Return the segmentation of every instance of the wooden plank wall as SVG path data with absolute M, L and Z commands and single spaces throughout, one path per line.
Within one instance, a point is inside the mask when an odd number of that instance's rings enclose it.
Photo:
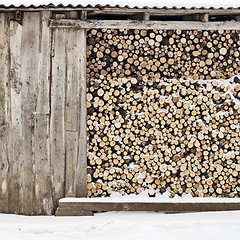
M 80 133 L 79 129 L 86 129 L 80 123 L 86 116 L 85 111 L 80 117 L 80 103 L 86 95 L 80 96 L 80 92 L 86 92 L 86 88 L 81 82 L 85 76 L 85 69 L 86 65 L 84 49 L 86 44 L 82 37 L 85 30 L 63 29 L 56 29 L 52 30 L 49 28 L 50 10 L 40 12 L 24 12 L 22 22 L 12 21 L 12 13 L 0 13 L 0 164 L 1 168 L 0 177 L 0 212 L 25 214 L 30 215 L 53 214 L 57 207 L 58 199 L 67 196 L 76 196 L 76 192 L 82 196 L 86 196 L 86 170 L 81 170 L 85 163 L 84 148 L 79 150 L 79 141 L 84 132 Z M 85 182 L 80 184 L 76 178 L 80 176 Z M 80 174 L 76 172 L 76 168 L 80 166 Z M 83 160 L 83 165 L 78 163 Z
M 8 146 L 8 139 L 9 125 L 8 123 L 10 119 L 9 111 L 8 85 L 9 73 L 8 69 L 9 69 L 8 47 L 9 31 L 8 16 L 6 15 L 0 14 L 0 33 L 6 33 L 4 34 L 0 34 L 0 168 L 1 166 L 0 173 L 0 206 L 1 212 L 8 212 L 8 208 L 9 202 L 8 203 L 9 195 L 9 169 Z

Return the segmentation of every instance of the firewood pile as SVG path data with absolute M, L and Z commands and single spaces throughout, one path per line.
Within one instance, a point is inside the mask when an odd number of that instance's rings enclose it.
M 239 56 L 240 48 L 239 31 L 203 31 L 159 30 L 93 29 L 88 31 L 87 66 L 87 105 L 88 113 L 87 120 L 88 142 L 88 197 L 110 196 L 112 192 L 118 192 L 123 195 L 136 194 L 147 191 L 151 197 L 168 191 L 171 197 L 177 195 L 190 194 L 195 197 L 235 197 L 240 196 L 240 159 L 239 151 L 240 143 L 240 82 L 239 71 L 240 65 Z

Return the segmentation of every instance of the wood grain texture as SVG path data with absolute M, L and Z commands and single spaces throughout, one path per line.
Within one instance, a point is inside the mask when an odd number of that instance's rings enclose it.
M 193 197 L 239 197 L 239 180 L 240 160 L 238 143 L 240 139 L 239 126 L 239 115 L 240 111 L 239 98 L 240 86 L 238 58 L 233 58 L 239 56 L 238 49 L 240 45 L 238 31 L 204 31 L 198 30 L 190 31 L 156 29 L 152 30 L 106 29 L 88 29 L 87 64 L 87 100 L 88 114 L 87 119 L 88 141 L 88 197 L 109 197 L 114 191 L 122 195 L 137 194 L 144 192 L 153 197 L 169 192 L 170 198 L 189 194 Z
M 218 9 L 212 8 L 194 8 L 188 9 L 182 8 L 178 9 L 174 8 L 148 8 L 144 9 L 140 8 L 139 9 L 135 8 L 130 8 L 106 7 L 99 9 L 99 7 L 78 7 L 74 8 L 75 11 L 86 11 L 92 15 L 101 14 L 120 14 L 127 15 L 137 13 L 147 12 L 151 14 L 152 15 L 160 16 L 165 15 L 172 16 L 189 14 L 200 13 L 208 13 L 211 15 L 239 15 L 240 11 L 238 8 L 221 9 L 217 8 Z M 19 7 L 18 10 L 21 11 L 32 11 L 30 12 L 39 11 L 45 11 L 46 9 L 45 7 L 41 7 L 37 8 L 31 6 L 27 8 L 25 7 Z M 72 7 L 58 7 L 58 11 L 72 11 L 73 9 Z M 15 11 L 16 9 L 17 8 L 10 7 L 8 8 L 4 8 L 4 11 Z M 56 11 L 56 7 L 48 7 L 49 12 L 50 11 Z
M 192 14 L 196 14 L 207 13 L 213 15 L 225 15 L 239 14 L 240 10 L 236 8 L 234 9 L 213 9 L 215 8 L 209 9 L 204 8 L 200 9 L 180 9 L 172 8 L 174 9 L 168 8 L 162 8 L 158 9 L 154 8 L 150 9 L 148 8 L 144 9 L 138 8 L 140 9 L 134 8 L 135 9 L 127 8 L 122 9 L 120 8 L 111 8 L 113 7 L 107 8 L 107 7 L 102 9 L 86 8 L 77 8 L 74 10 L 83 10 L 88 11 L 88 15 L 105 14 L 120 14 L 118 13 L 124 14 L 128 14 L 141 13 L 146 12 L 152 15 L 159 16 L 166 15 L 170 16 L 179 15 Z M 67 8 L 63 8 L 65 9 L 66 12 Z M 72 10 L 73 9 L 68 9 L 68 10 Z
M 10 19 L 10 13 L 0 15 L 0 38 L 0 134 L 0 148 L 1 152 L 0 159 L 1 172 L 0 179 L 0 212 L 24 214 L 29 215 L 49 215 L 55 212 L 59 199 L 65 196 L 77 196 L 77 184 L 83 197 L 87 195 L 86 185 L 86 121 L 86 105 L 85 101 L 86 95 L 86 36 L 85 31 L 73 29 L 49 29 L 50 10 L 41 12 L 24 12 L 21 24 Z M 84 179 L 84 183 L 78 183 Z
M 72 131 L 66 130 L 65 134 L 66 148 L 66 167 L 65 172 L 66 170 L 65 179 L 65 196 L 70 197 L 75 197 L 76 195 L 76 177 L 75 179 L 76 171 L 77 158 L 78 140 L 78 131 Z
M 53 34 L 55 53 L 54 57 L 52 59 L 52 73 L 51 96 L 51 104 L 50 127 L 50 142 L 51 164 L 52 189 L 53 193 L 53 200 L 54 210 L 57 206 L 57 200 L 64 196 L 64 189 L 65 167 L 65 103 L 66 69 L 66 29 L 55 29 Z
M 9 24 L 7 20 L 8 14 L 0 13 L 0 32 L 2 33 L 0 36 L 0 77 L 1 75 L 0 82 L 0 164 L 1 168 L 0 177 L 0 212 L 8 213 L 8 200 L 9 188 L 8 179 L 9 163 L 7 147 L 9 125 L 8 124 L 8 93 L 7 88 L 9 73 L 8 69 L 9 69 L 8 55 L 9 47 L 8 49 L 9 43 L 8 45 L 9 39 Z
M 182 30 L 188 30 L 192 29 L 203 30 L 240 30 L 240 22 L 204 22 L 172 21 L 149 21 L 127 20 L 78 20 L 62 19 L 60 20 L 50 20 L 50 27 L 55 28 L 73 28 L 80 29 L 84 28 L 85 29 L 94 28 L 99 29 L 103 28 L 116 29 L 155 29 L 176 30 L 180 28 Z
M 34 136 L 34 153 L 35 167 L 36 171 L 34 176 L 35 178 L 35 208 L 34 212 L 37 214 L 45 214 L 50 215 L 52 212 L 53 201 L 52 200 L 52 191 L 50 163 L 49 128 L 50 100 L 50 51 L 51 47 L 50 36 L 50 31 L 48 27 L 48 21 L 50 17 L 50 12 L 45 11 L 41 13 L 40 19 L 41 23 L 39 31 L 40 42 L 39 49 L 39 66 L 37 82 L 36 107 L 36 111 L 34 115 L 34 123 L 35 127 Z
M 71 197 L 75 196 L 76 194 L 75 174 L 77 161 L 78 127 L 78 117 L 79 103 L 78 94 L 78 84 L 80 77 L 80 73 L 79 69 L 80 63 L 80 52 L 81 44 L 79 40 L 79 32 L 71 29 L 67 32 L 68 40 L 66 43 L 66 59 L 67 73 L 66 77 L 67 82 L 66 89 L 66 117 L 65 121 L 66 135 L 66 166 L 65 191 L 66 189 L 65 195 Z
M 9 170 L 9 212 L 12 213 L 21 211 L 23 202 L 20 199 L 20 195 L 22 190 L 19 182 L 20 176 L 20 165 L 19 167 L 20 158 L 22 154 L 21 150 L 22 142 L 22 128 L 21 130 L 22 122 L 22 93 L 21 64 L 21 45 L 22 31 L 22 27 L 19 23 L 11 21 L 10 24 L 10 87 L 10 100 L 10 110 L 11 118 L 9 136 L 9 162 L 10 166 Z M 15 189 L 11 191 L 10 189 Z
M 38 78 L 36 75 L 39 70 L 39 51 L 40 39 L 39 35 L 40 31 L 40 13 L 36 12 L 37 13 L 24 13 L 23 22 L 22 34 L 21 55 L 21 67 L 22 89 L 21 88 L 22 96 L 22 123 L 21 127 L 22 133 L 22 139 L 23 139 L 21 147 L 22 154 L 21 154 L 19 163 L 20 169 L 20 179 L 23 207 L 20 213 L 23 213 L 31 215 L 34 214 L 35 196 L 35 184 L 34 180 L 35 170 L 35 164 L 34 153 L 35 149 L 34 142 L 35 122 L 34 115 L 36 111 L 36 101 Z
M 65 19 L 51 20 L 49 29 L 50 11 L 24 12 L 21 24 L 10 19 L 9 14 L 0 13 L 0 157 L 0 212 L 21 213 L 30 215 L 39 214 L 52 214 L 57 207 L 59 198 L 66 196 L 87 197 L 87 137 L 86 118 L 87 114 L 86 95 L 86 28 L 96 28 L 91 31 L 99 32 L 95 29 L 107 28 L 112 29 L 121 28 L 134 29 L 132 37 L 141 38 L 141 32 L 135 29 L 179 29 L 186 30 L 190 29 L 207 30 L 240 30 L 240 22 L 192 22 L 182 21 L 178 22 L 158 21 L 75 20 Z M 175 40 L 181 35 L 180 30 L 168 37 L 162 30 L 163 35 L 159 34 L 146 40 L 149 44 L 149 50 L 143 49 L 143 53 L 149 51 L 152 55 L 155 44 L 166 45 L 162 42 L 169 42 L 169 46 L 163 51 L 163 55 L 156 62 L 156 66 L 149 60 L 142 59 L 141 72 L 144 67 L 154 72 L 158 71 L 158 67 L 164 70 L 163 75 L 173 66 L 180 69 L 182 64 L 181 54 L 188 48 L 188 52 L 193 54 L 195 61 L 201 52 L 207 59 L 205 63 L 202 57 L 194 72 L 199 67 L 203 69 L 203 73 L 210 79 L 216 76 L 214 57 L 220 59 L 219 67 L 222 69 L 227 66 L 232 73 L 231 65 L 239 55 L 239 51 L 230 51 L 229 44 L 233 43 L 229 31 L 220 39 L 216 33 L 215 43 L 208 42 L 203 46 L 201 41 L 208 39 L 209 33 L 205 32 L 203 38 L 193 34 L 186 34 L 177 45 Z M 93 71 L 101 73 L 93 79 L 102 80 L 105 73 L 101 71 L 108 62 L 106 49 L 114 59 L 113 68 L 106 72 L 112 71 L 121 73 L 123 63 L 129 64 L 125 74 L 133 72 L 130 65 L 139 66 L 139 61 L 133 61 L 139 54 L 139 50 L 134 57 L 123 57 L 122 50 L 124 44 L 119 44 L 119 51 L 115 51 L 106 44 L 101 50 L 97 50 L 102 43 L 99 40 L 98 47 L 94 48 L 92 56 L 96 53 L 98 59 L 93 64 Z M 106 110 L 112 111 L 108 101 L 111 97 L 107 94 L 108 90 L 103 84 L 97 91 L 93 88 L 90 97 L 98 107 L 98 99 L 103 99 L 101 103 L 106 103 Z M 222 140 L 226 127 L 232 132 L 239 127 L 234 115 L 232 119 L 228 118 L 229 125 L 222 127 L 219 133 L 210 133 L 213 138 L 220 138 L 221 145 L 226 146 Z M 190 152 L 204 143 L 204 135 L 199 134 L 195 143 L 190 138 L 183 142 L 188 146 Z M 168 96 L 173 93 L 176 82 L 167 86 L 161 83 L 161 91 Z M 138 91 L 139 78 L 132 78 L 127 87 Z M 113 128 L 117 135 L 125 122 L 115 121 Z M 154 10 L 145 12 L 137 11 L 143 20 L 147 20 Z M 112 98 L 117 105 L 119 99 L 119 90 L 115 85 Z M 239 99 L 239 79 L 235 79 L 234 96 Z M 185 40 L 192 35 L 192 40 L 196 42 L 196 49 L 189 49 L 190 43 Z M 174 50 L 178 45 L 179 62 L 175 65 L 174 58 Z M 221 94 L 214 93 L 213 102 L 223 101 Z M 217 154 L 220 147 L 217 142 L 209 149 Z M 221 194 L 223 190 L 217 185 L 216 189 L 207 187 L 211 191 Z M 192 90 L 199 86 L 193 82 L 185 87 Z M 121 174 L 122 179 L 133 179 L 132 174 Z M 91 41 L 95 42 L 98 37 L 101 41 L 102 34 L 91 36 Z M 99 158 L 91 165 L 100 166 L 104 161 Z M 237 170 L 231 170 L 234 177 L 238 176 L 239 165 L 234 166 Z M 104 9 L 103 13 L 109 13 L 121 10 L 117 9 Z M 212 186 L 212 180 L 208 178 L 207 183 L 202 179 L 203 185 Z M 115 169 L 107 170 L 105 174 L 116 175 Z M 146 184 L 152 183 L 153 179 L 150 175 L 146 177 Z M 189 103 L 183 106 L 182 111 L 189 112 Z M 166 123 L 173 129 L 177 126 L 170 120 Z M 159 172 L 167 172 L 166 166 L 159 166 Z M 179 96 L 172 100 L 180 108 Z M 102 107 L 92 113 L 105 114 Z M 183 97 L 188 95 L 187 90 L 178 92 Z M 187 167 L 179 165 L 180 172 L 185 172 Z M 217 165 L 217 172 L 223 171 L 223 165 Z M 206 93 L 205 100 L 209 104 L 210 93 Z M 133 49 L 140 44 L 136 42 L 131 46 L 131 40 L 129 46 Z M 232 112 L 238 113 L 235 105 L 231 105 Z M 239 137 L 228 145 L 237 145 Z M 220 93 L 224 90 L 221 86 L 215 86 Z M 71 18 L 77 18 L 77 12 L 72 12 Z M 232 182 L 224 175 L 231 189 Z M 98 60 L 105 58 L 106 62 L 102 64 Z M 179 190 L 185 184 L 181 179 Z M 186 187 L 190 188 L 193 183 L 187 182 Z M 146 135 L 146 131 L 141 130 L 140 135 Z M 109 188 L 104 185 L 105 190 L 110 194 Z M 188 73 L 189 62 L 184 70 Z M 156 10 L 159 14 L 167 14 L 163 9 L 161 13 Z M 96 171 L 95 178 L 102 173 Z M 105 153 L 97 148 L 98 154 Z M 205 14 L 202 20 L 208 21 Z M 221 117 L 217 115 L 216 124 Z M 232 14 L 229 9 L 223 11 Z M 102 146 L 108 141 L 101 141 Z M 201 101 L 196 103 L 202 107 Z M 147 116 L 144 121 L 150 121 Z M 112 139 L 108 144 L 114 144 Z M 204 14 L 211 13 L 203 10 Z M 171 136 L 165 134 L 163 138 Z M 226 102 L 229 98 L 226 93 Z M 155 163 L 152 167 L 158 168 Z M 132 188 L 127 191 L 136 191 Z M 127 50 L 132 50 L 126 45 Z M 196 182 L 201 182 L 197 177 Z M 127 84 L 124 80 L 121 84 Z M 117 145 L 114 151 L 118 151 Z M 135 156 L 139 155 L 136 150 Z M 161 119 L 158 115 L 157 120 Z M 129 147 L 126 141 L 125 145 Z
M 79 68 L 80 70 L 80 76 L 78 90 L 78 96 L 80 100 L 79 109 L 80 107 L 79 118 L 79 126 L 78 153 L 78 157 L 76 169 L 76 182 L 77 180 L 76 187 L 77 185 L 76 193 L 78 197 L 86 197 L 87 195 L 87 133 L 86 120 L 87 116 L 86 97 L 86 31 L 87 30 L 83 29 L 79 31 L 79 40 L 81 45 L 80 50 L 80 57 L 81 55 Z
M 60 216 L 81 216 L 85 213 L 88 217 L 92 212 L 111 211 L 149 211 L 172 212 L 192 212 L 213 211 L 225 211 L 240 210 L 240 203 L 234 202 L 230 203 L 222 202 L 178 202 L 153 202 L 149 201 L 143 202 L 107 202 L 103 201 L 101 202 L 60 202 L 59 207 L 57 215 Z

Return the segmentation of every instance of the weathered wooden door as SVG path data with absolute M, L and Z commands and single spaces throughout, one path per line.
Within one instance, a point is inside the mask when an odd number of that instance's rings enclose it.
M 50 133 L 53 140 L 51 147 L 53 155 L 52 161 L 57 163 L 61 158 L 61 172 L 57 171 L 53 172 L 54 185 L 58 194 L 57 199 L 63 196 L 87 196 L 86 183 L 86 173 L 87 169 L 86 156 L 86 140 L 87 136 L 86 129 L 86 35 L 84 29 L 79 30 L 75 29 L 55 28 L 52 31 L 52 47 L 51 66 L 52 70 L 51 89 L 51 117 L 52 129 L 50 129 Z M 64 186 L 60 185 L 61 179 L 64 179 Z
M 0 13 L 0 121 L 1 136 L 0 147 L 0 163 L 1 167 L 0 180 L 0 212 L 27 214 L 52 214 L 56 208 L 58 199 L 67 196 L 84 196 L 86 191 L 86 180 L 82 182 L 86 169 L 86 164 L 83 160 L 83 165 L 79 164 L 86 154 L 83 142 L 86 141 L 86 129 L 84 120 L 86 116 L 85 97 L 85 34 L 84 30 L 49 29 L 50 10 L 41 12 L 24 12 L 21 22 L 13 21 L 13 13 Z

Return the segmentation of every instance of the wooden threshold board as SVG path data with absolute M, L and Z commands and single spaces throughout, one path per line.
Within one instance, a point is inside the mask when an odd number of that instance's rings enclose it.
M 119 211 L 154 211 L 170 213 L 183 212 L 192 212 L 215 211 L 223 211 L 240 210 L 240 201 L 238 200 L 235 201 L 229 198 L 230 201 L 217 199 L 217 201 L 195 201 L 191 200 L 185 201 L 174 201 L 173 202 L 171 198 L 170 201 L 144 200 L 139 201 L 139 200 L 116 201 L 102 198 L 95 199 L 93 198 L 79 198 L 76 199 L 64 201 L 64 199 L 59 201 L 59 207 L 55 213 L 55 215 L 60 216 L 92 216 L 94 212 Z

